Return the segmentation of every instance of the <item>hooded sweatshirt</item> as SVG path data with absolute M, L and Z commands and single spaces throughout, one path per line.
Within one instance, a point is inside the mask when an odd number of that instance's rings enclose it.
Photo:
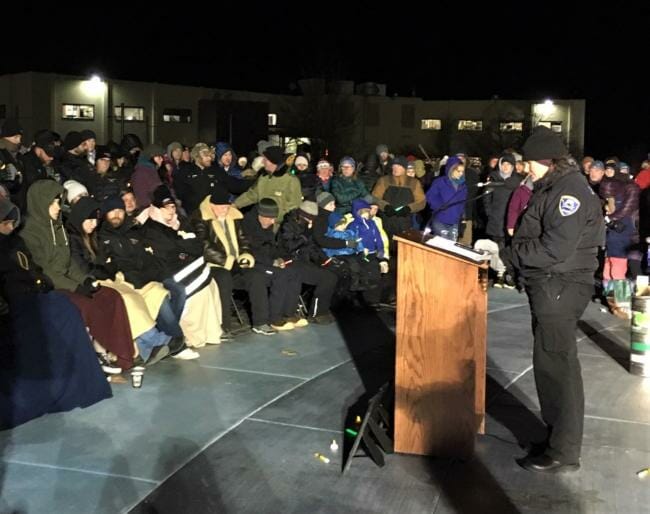
M 52 281 L 55 288 L 73 291 L 88 277 L 71 258 L 68 238 L 62 222 L 60 213 L 57 220 L 52 220 L 49 214 L 49 207 L 55 198 L 62 195 L 64 191 L 63 187 L 54 181 L 37 181 L 28 189 L 27 198 L 29 214 L 26 218 L 25 225 L 20 235 L 32 255 L 34 261 Z
M 238 178 L 242 178 L 242 171 L 239 167 L 237 163 L 237 156 L 231 146 L 231 145 L 225 142 L 218 142 L 215 148 L 216 160 L 215 164 L 226 172 L 230 176 Z M 230 165 L 227 170 L 221 162 L 221 159 L 226 152 L 230 151 L 232 155 L 232 160 Z
M 435 221 L 449 225 L 454 225 L 459 223 L 465 210 L 465 203 L 468 193 L 465 183 L 455 183 L 450 177 L 453 170 L 462 163 L 461 159 L 456 156 L 451 156 L 446 163 L 446 174 L 435 179 L 426 194 L 426 200 L 433 213 L 432 218 Z

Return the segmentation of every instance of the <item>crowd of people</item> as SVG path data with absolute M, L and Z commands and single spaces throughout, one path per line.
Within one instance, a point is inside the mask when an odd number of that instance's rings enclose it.
M 184 361 L 199 358 L 201 348 L 237 338 L 232 319 L 233 291 L 243 291 L 249 299 L 252 331 L 265 336 L 335 321 L 331 310 L 340 304 L 365 309 L 395 307 L 395 244 L 391 237 L 412 228 L 462 242 L 490 253 L 494 287 L 517 287 L 517 273 L 510 254 L 511 242 L 536 187 L 528 165 L 513 148 L 489 159 L 484 170 L 474 169 L 465 153 L 434 160 L 393 154 L 382 144 L 365 160 L 343 155 L 337 162 L 311 155 L 309 147 L 299 147 L 294 154 L 263 140 L 246 157 L 238 156 L 228 142 L 144 146 L 134 133 L 99 146 L 92 130 L 70 132 L 63 138 L 46 128 L 35 133 L 32 141 L 23 141 L 23 131 L 17 120 L 7 119 L 0 130 L 0 301 L 2 387 L 0 411 L 3 426 L 13 426 L 44 413 L 89 405 L 112 395 L 105 375 L 114 383 L 126 381 L 120 373 L 138 366 L 150 366 L 168 356 Z M 599 278 L 605 290 L 640 273 L 644 227 L 639 225 L 643 189 L 650 187 L 650 161 L 637 175 L 615 157 L 601 162 L 587 157 L 582 162 L 586 182 L 600 199 L 608 229 Z M 44 381 L 53 384 L 37 403 L 30 400 Z M 36 351 L 46 357 L 34 361 Z

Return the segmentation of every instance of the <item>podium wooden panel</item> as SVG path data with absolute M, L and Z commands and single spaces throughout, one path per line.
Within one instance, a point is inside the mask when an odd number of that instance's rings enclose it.
M 473 454 L 475 434 L 484 432 L 487 307 L 487 293 L 481 281 L 486 280 L 487 263 L 476 263 L 420 243 L 422 236 L 418 231 L 394 237 L 398 243 L 396 385 L 394 436 L 396 452 L 412 454 L 467 458 Z

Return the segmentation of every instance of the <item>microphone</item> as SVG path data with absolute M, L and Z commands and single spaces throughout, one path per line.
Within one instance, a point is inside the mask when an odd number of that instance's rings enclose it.
M 505 183 L 503 182 L 496 182 L 488 181 L 486 182 L 479 182 L 477 183 L 477 187 L 500 187 L 505 185 Z

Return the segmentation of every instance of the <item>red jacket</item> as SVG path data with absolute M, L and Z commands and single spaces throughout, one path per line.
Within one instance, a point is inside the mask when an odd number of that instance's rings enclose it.
M 640 171 L 640 173 L 636 176 L 635 181 L 641 190 L 643 190 L 650 187 L 650 167 Z

